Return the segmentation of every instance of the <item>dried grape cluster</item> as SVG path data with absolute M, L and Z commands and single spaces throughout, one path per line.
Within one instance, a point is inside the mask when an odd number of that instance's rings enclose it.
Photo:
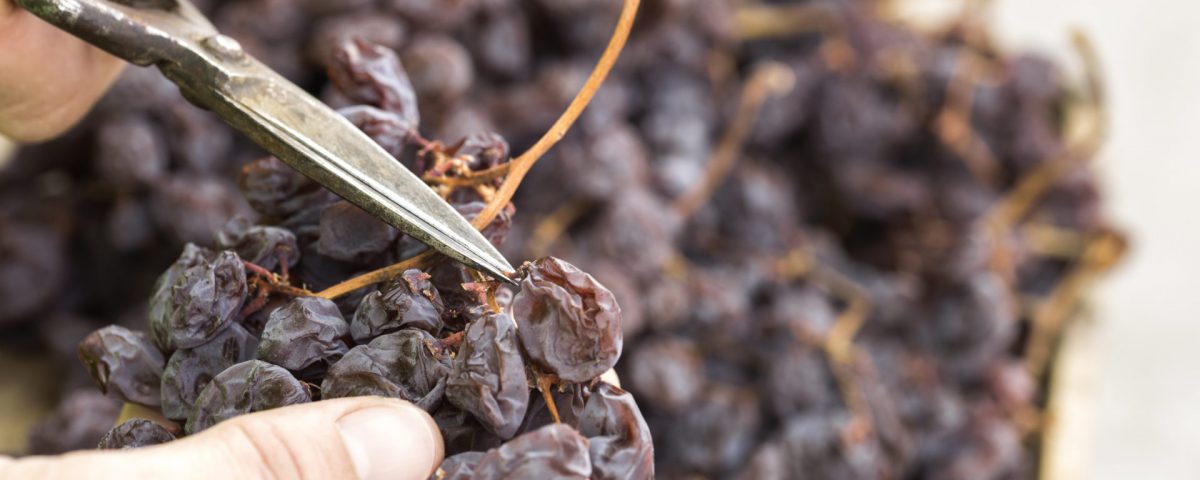
M 588 274 L 552 256 L 522 266 L 523 286 L 514 293 L 453 262 L 429 271 L 408 269 L 392 282 L 336 301 L 304 289 L 395 261 L 400 250 L 417 247 L 413 241 L 269 157 L 247 164 L 238 182 L 261 224 L 237 217 L 215 236 L 219 251 L 189 243 L 155 283 L 148 307 L 146 333 L 114 324 L 91 333 L 80 344 L 77 353 L 101 391 L 125 402 L 154 409 L 176 424 L 167 428 L 138 418 L 119 424 L 101 438 L 101 448 L 129 448 L 171 441 L 177 435 L 191 435 L 238 415 L 329 398 L 376 395 L 409 400 L 438 418 L 447 432 L 448 468 L 482 478 L 554 474 L 582 478 L 652 478 L 653 450 L 649 429 L 631 395 L 599 378 L 616 364 L 622 348 L 621 311 L 612 293 Z M 404 121 L 375 126 L 374 134 L 418 144 L 416 96 L 397 55 L 389 49 L 354 38 L 334 44 L 329 72 L 339 92 L 351 101 L 368 102 L 351 108 L 378 116 L 395 115 Z M 434 146 L 420 155 L 429 175 L 456 161 L 469 173 L 472 158 L 482 157 L 481 169 L 507 159 L 507 147 L 497 134 L 487 134 L 453 148 Z M 446 196 L 468 213 L 485 193 L 446 191 Z M 501 241 L 512 223 L 502 222 L 492 227 L 489 236 Z M 542 409 L 531 410 L 531 387 L 543 393 Z M 497 295 L 511 296 L 511 305 L 500 306 Z M 560 419 L 555 394 L 564 396 Z
M 887 19 L 874 1 L 646 1 L 623 57 L 571 132 L 529 173 L 513 202 L 483 232 L 512 259 L 539 259 L 523 266 L 519 289 L 498 286 L 451 262 L 423 264 L 377 286 L 323 299 L 313 293 L 427 249 L 259 151 L 183 99 L 154 72 L 131 68 L 88 120 L 65 139 L 26 148 L 0 177 L 0 323 L 35 323 L 49 350 L 86 363 L 66 378 L 67 401 L 33 433 L 37 452 L 94 446 L 124 400 L 156 408 L 181 427 L 170 431 L 141 422 L 121 424 L 105 437 L 105 449 L 161 443 L 239 414 L 322 398 L 371 394 L 405 398 L 433 413 L 447 443 L 442 479 L 547 476 L 614 478 L 855 478 L 1025 478 L 1033 475 L 1046 394 L 1041 387 L 1053 349 L 1087 282 L 1119 257 L 1124 241 L 1107 222 L 1090 160 L 1099 135 L 1074 128 L 1102 116 L 1096 85 L 1073 89 L 1054 65 L 1036 56 L 1003 52 L 972 17 L 933 33 L 917 33 Z M 323 98 L 471 219 L 494 198 L 511 155 L 535 142 L 580 88 L 622 5 L 614 0 L 355 0 L 211 0 L 197 3 L 252 53 Z M 629 393 L 596 377 L 614 364 Z M 108 395 L 82 390 L 90 375 Z

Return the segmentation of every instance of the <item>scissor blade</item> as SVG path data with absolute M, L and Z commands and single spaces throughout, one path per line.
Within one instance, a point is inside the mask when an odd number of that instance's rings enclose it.
M 304 91 L 277 75 L 257 76 L 235 78 L 220 93 L 231 107 L 252 122 L 227 118 L 230 122 L 285 162 L 344 198 L 442 253 L 497 278 L 507 280 L 506 274 L 515 270 L 492 244 L 461 215 L 415 175 L 343 117 Z
M 208 20 L 187 0 L 170 0 L 165 2 L 82 0 L 18 0 L 32 13 L 114 54 L 139 65 L 156 64 L 195 103 L 210 109 L 288 164 L 353 203 L 444 254 L 502 280 L 514 269 L 480 233 L 421 181 L 353 125 L 312 96 L 246 54 L 237 41 L 219 34 Z

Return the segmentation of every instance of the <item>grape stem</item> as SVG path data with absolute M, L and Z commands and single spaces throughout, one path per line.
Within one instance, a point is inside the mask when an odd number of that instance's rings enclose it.
M 997 202 L 988 213 L 984 220 L 992 235 L 997 239 L 1008 233 L 1029 212 L 1048 190 L 1075 168 L 1094 157 L 1100 148 L 1107 133 L 1108 120 L 1105 98 L 1105 86 L 1101 79 L 1099 60 L 1089 39 L 1077 31 L 1073 41 L 1085 67 L 1086 95 L 1082 102 L 1078 102 L 1068 112 L 1068 121 L 1064 130 L 1075 136 L 1069 145 L 1024 175 L 1003 199 Z
M 681 218 L 687 218 L 706 202 L 735 164 L 747 137 L 767 98 L 787 92 L 793 88 L 795 79 L 792 70 L 785 65 L 775 62 L 767 62 L 756 67 L 750 78 L 744 85 L 737 112 L 731 124 L 724 133 L 708 162 L 703 180 L 675 200 L 672 207 Z
M 550 413 L 554 423 L 561 423 L 561 419 L 556 404 L 552 395 L 552 388 L 558 379 L 552 375 L 547 375 L 539 372 L 535 372 L 537 388 L 541 393 Z
M 560 141 L 590 102 L 614 65 L 629 36 L 641 0 L 625 0 L 612 37 L 584 85 L 561 115 L 543 136 L 529 149 L 507 164 L 507 175 L 491 200 L 471 222 L 474 227 L 480 230 L 488 226 L 510 201 L 530 168 L 552 147 Z M 333 299 L 363 287 L 387 281 L 412 268 L 424 268 L 441 259 L 440 255 L 429 251 L 392 265 L 349 279 L 317 293 L 318 297 Z
M 985 61 L 976 54 L 963 52 L 958 55 L 957 64 L 946 88 L 947 98 L 934 123 L 934 131 L 943 145 L 949 150 L 962 159 L 970 173 L 978 180 L 986 185 L 996 186 L 1000 173 L 1000 165 L 990 147 L 976 132 L 971 122 L 972 107 L 977 86 L 985 77 L 991 77 L 985 68 Z
M 858 283 L 814 256 L 806 247 L 800 246 L 791 251 L 775 265 L 776 274 L 783 280 L 806 278 L 813 283 L 826 288 L 846 305 L 827 332 L 796 330 L 792 333 L 799 339 L 813 343 L 823 351 L 845 405 L 855 418 L 848 432 L 849 437 L 860 438 L 874 431 L 871 405 L 860 383 L 861 377 L 871 374 L 870 361 L 861 348 L 854 344 L 854 338 L 871 314 L 873 307 L 869 293 Z
M 278 276 L 263 267 L 248 261 L 242 260 L 243 265 L 248 271 L 264 281 L 266 283 L 258 282 L 259 288 L 265 288 L 273 292 L 295 297 L 306 296 L 312 296 L 312 292 L 308 291 L 307 289 L 295 287 L 288 284 Z
M 527 246 L 527 250 L 531 258 L 539 258 L 545 256 L 556 241 L 571 225 L 588 211 L 590 203 L 581 199 L 573 199 L 562 204 L 549 214 L 542 218 L 536 225 Z
M 182 426 L 166 418 L 159 410 L 133 403 L 125 402 L 113 426 L 118 426 L 127 421 L 137 419 L 143 419 L 152 421 L 163 427 L 170 432 L 177 435 L 182 432 Z
M 455 177 L 426 175 L 422 178 L 425 182 L 440 185 L 445 185 L 453 187 L 464 187 L 480 185 L 505 176 L 509 171 L 513 163 L 507 162 L 486 169 L 475 171 L 467 172 L 460 176 Z
M 787 5 L 751 4 L 738 7 L 733 16 L 733 32 L 743 41 L 779 38 L 811 33 L 824 33 L 840 28 L 840 23 L 834 11 L 826 4 L 814 2 L 795 5 Z
M 288 264 L 290 256 L 287 250 L 282 249 L 276 253 L 276 257 L 279 264 L 281 281 L 284 283 L 288 283 L 290 274 Z
M 1095 280 L 1117 263 L 1127 249 L 1127 240 L 1116 231 L 1102 231 L 1093 235 L 1080 255 L 1077 263 L 1059 284 L 1034 309 L 1031 316 L 1031 331 L 1025 347 L 1025 363 L 1033 378 L 1043 378 L 1050 360 L 1055 340 L 1061 338 L 1061 333 L 1083 294 Z
M 250 283 L 255 286 L 257 290 L 257 292 L 253 298 L 243 307 L 239 314 L 240 318 L 244 319 L 264 308 L 268 304 L 269 298 L 270 290 L 266 288 L 259 288 L 257 279 Z

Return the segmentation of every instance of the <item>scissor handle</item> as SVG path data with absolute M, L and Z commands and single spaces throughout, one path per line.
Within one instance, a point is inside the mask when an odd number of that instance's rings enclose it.
M 204 108 L 218 110 L 225 99 L 220 91 L 234 88 L 240 78 L 274 76 L 275 74 L 245 52 L 237 41 L 219 33 L 209 20 L 188 0 L 14 0 L 22 7 L 57 27 L 129 62 L 143 66 L 155 65 L 179 87 L 185 98 Z
M 206 40 L 219 34 L 204 15 L 186 0 L 16 0 L 22 7 L 52 24 L 96 46 L 130 62 L 143 66 L 186 59 L 196 53 L 202 54 Z

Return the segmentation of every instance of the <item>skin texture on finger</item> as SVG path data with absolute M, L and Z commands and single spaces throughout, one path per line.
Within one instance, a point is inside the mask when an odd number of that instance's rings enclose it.
M 85 451 L 54 457 L 29 457 L 0 463 L 0 478 L 43 479 L 78 478 L 123 480 L 133 478 L 211 479 L 222 478 L 356 479 L 360 478 L 425 479 L 440 465 L 444 453 L 442 439 L 431 418 L 415 406 L 398 400 L 375 397 L 357 397 L 304 404 L 237 417 L 221 423 L 196 435 L 162 445 L 119 451 Z M 364 452 L 362 443 L 351 440 L 342 430 L 346 420 L 353 424 L 357 413 L 380 412 L 380 408 L 405 420 L 396 428 L 389 428 L 389 437 L 372 440 L 366 449 L 391 448 L 386 454 L 391 464 L 364 468 L 362 454 L 378 460 L 378 452 Z M 403 432 L 412 432 L 407 438 L 424 440 L 405 445 Z M 350 428 L 363 430 L 362 424 Z
M 10 0 L 0 0 L 0 135 L 22 143 L 42 141 L 60 134 L 83 117 L 95 102 L 113 82 L 125 63 L 15 6 Z

